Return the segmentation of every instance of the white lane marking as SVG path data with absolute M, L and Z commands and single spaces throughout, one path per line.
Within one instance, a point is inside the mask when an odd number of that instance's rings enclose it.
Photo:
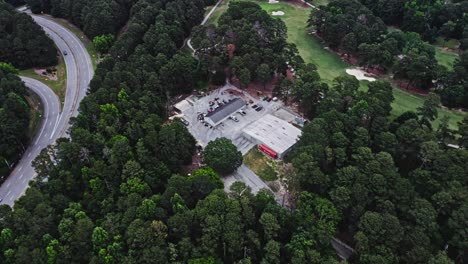
M 30 153 L 27 155 L 28 159 L 31 155 L 31 153 Z
M 12 201 L 13 199 L 13 197 L 11 197 L 10 196 L 9 201 Z
M 24 173 L 20 175 L 20 180 L 24 175 Z
M 57 115 L 56 122 L 50 137 L 49 139 L 53 139 L 52 138 L 55 133 L 59 123 L 59 115 Z
M 25 179 L 24 178 L 22 182 L 25 183 L 27 183 L 25 182 L 29 179 L 26 178 Z
M 9 183 L 5 186 L 8 188 L 11 184 L 11 182 L 7 182 Z
M 9 195 L 11 192 L 11 190 L 9 190 L 6 195 L 6 196 L 10 196 Z
M 19 167 L 18 171 L 19 173 L 22 169 L 22 165 L 21 167 Z

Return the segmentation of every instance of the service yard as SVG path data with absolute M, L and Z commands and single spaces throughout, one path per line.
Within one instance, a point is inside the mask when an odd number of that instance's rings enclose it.
M 185 99 L 188 103 L 183 102 L 184 107 L 180 110 L 183 121 L 200 146 L 205 147 L 211 141 L 217 138 L 222 137 L 228 138 L 234 143 L 244 156 L 257 145 L 243 136 L 243 129 L 269 115 L 273 115 L 287 122 L 291 122 L 297 114 L 293 112 L 280 101 L 259 99 L 252 96 L 230 84 L 226 85 L 203 96 L 191 96 Z M 252 169 L 246 166 L 248 162 L 240 166 L 235 173 L 222 178 L 225 184 L 225 188 L 229 193 L 229 188 L 232 183 L 236 181 L 244 182 L 255 193 L 262 189 L 267 189 L 272 190 Z M 240 110 L 235 110 L 233 114 L 225 113 L 226 117 L 215 126 L 210 125 L 206 120 L 210 117 L 209 113 L 215 111 L 220 102 L 222 107 L 227 108 L 226 103 L 241 99 L 246 102 Z M 283 204 L 283 193 L 277 191 L 275 194 L 277 200 Z M 273 180 L 274 177 L 263 177 L 267 180 Z M 265 156 L 264 159 L 271 159 Z
M 244 156 L 255 144 L 246 139 L 242 135 L 242 130 L 250 124 L 258 120 L 264 116 L 275 112 L 282 107 L 282 103 L 278 101 L 276 102 L 259 100 L 251 96 L 246 93 L 242 94 L 243 91 L 229 84 L 211 93 L 202 97 L 192 97 L 185 99 L 191 103 L 192 107 L 182 112 L 183 118 L 189 122 L 188 128 L 190 132 L 197 140 L 200 145 L 204 147 L 209 142 L 220 137 L 225 137 L 232 140 Z M 212 126 L 199 119 L 200 115 L 207 114 L 210 107 L 210 102 L 217 101 L 222 103 L 223 101 L 227 102 L 236 98 L 243 98 L 247 103 L 242 109 L 245 114 L 237 112 L 230 115 L 235 117 L 236 121 L 229 117 L 216 126 Z M 255 105 L 263 108 L 259 111 L 253 108 Z

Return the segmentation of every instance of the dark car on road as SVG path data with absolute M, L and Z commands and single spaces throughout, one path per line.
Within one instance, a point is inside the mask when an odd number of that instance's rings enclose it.
M 263 108 L 264 107 L 260 106 L 254 110 L 258 111 L 257 112 L 261 111 Z

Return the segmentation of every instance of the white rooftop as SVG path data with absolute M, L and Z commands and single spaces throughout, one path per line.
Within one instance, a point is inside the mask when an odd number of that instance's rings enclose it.
M 289 123 L 270 114 L 268 114 L 263 117 L 257 120 L 244 128 L 243 132 L 249 136 L 256 139 L 264 144 L 279 154 L 283 153 L 292 147 L 298 141 L 302 131 Z
M 179 111 L 183 113 L 188 110 L 192 107 L 192 104 L 186 100 L 185 99 L 181 101 L 174 105 L 175 108 L 179 110 Z

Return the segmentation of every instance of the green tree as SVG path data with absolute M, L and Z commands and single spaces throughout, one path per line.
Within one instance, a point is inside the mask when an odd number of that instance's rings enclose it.
M 203 161 L 217 172 L 223 175 L 231 173 L 239 167 L 242 163 L 242 154 L 232 142 L 232 141 L 226 138 L 218 138 L 208 143 L 208 144 L 203 151 L 202 156 Z
M 417 109 L 420 116 L 420 119 L 421 123 L 431 128 L 432 127 L 431 122 L 435 120 L 438 116 L 438 108 L 440 104 L 440 97 L 434 93 L 430 93 L 424 102 L 423 106 L 422 106 Z
M 256 72 L 257 77 L 262 84 L 264 89 L 266 89 L 266 83 L 270 80 L 271 76 L 271 71 L 269 65 L 265 63 L 261 64 L 260 64 Z
M 241 90 L 243 85 L 243 87 L 247 87 L 250 83 L 251 79 L 250 71 L 246 68 L 242 68 L 237 72 L 239 72 L 238 79 L 239 77 L 240 86 Z
M 107 53 L 113 44 L 115 39 L 114 35 L 110 34 L 105 34 L 107 35 L 100 35 L 93 38 L 93 43 L 94 47 L 98 52 L 102 54 Z

